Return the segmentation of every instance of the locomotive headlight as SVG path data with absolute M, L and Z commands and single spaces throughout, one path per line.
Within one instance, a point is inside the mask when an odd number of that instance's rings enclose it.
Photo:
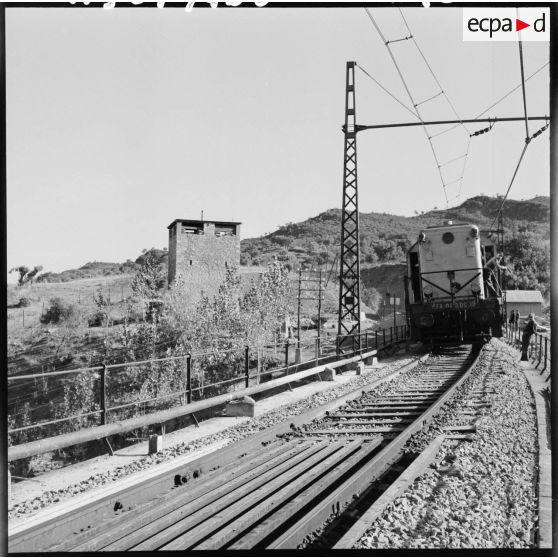
M 431 327 L 433 326 L 435 322 L 434 315 L 432 314 L 422 314 L 418 316 L 418 324 L 422 327 Z
M 471 285 L 471 290 L 474 295 L 479 295 L 481 291 L 481 288 L 479 284 L 477 283 L 475 283 Z
M 418 242 L 420 243 L 424 243 L 426 240 L 426 234 L 423 232 L 421 232 L 418 237 Z
M 471 237 L 474 239 L 478 237 L 479 232 L 477 227 L 472 227 L 471 232 Z
M 424 295 L 428 297 L 432 296 L 433 292 L 433 290 L 431 286 L 430 285 L 426 285 L 423 289 L 423 291 Z
M 477 309 L 472 312 L 472 316 L 475 322 L 481 326 L 485 326 L 494 323 L 495 317 L 494 313 L 491 309 L 483 308 L 481 309 Z

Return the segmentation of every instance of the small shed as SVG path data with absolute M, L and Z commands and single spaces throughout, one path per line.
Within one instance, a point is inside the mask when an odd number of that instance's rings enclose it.
M 542 316 L 542 312 L 543 298 L 541 292 L 537 290 L 507 290 L 506 292 L 507 309 L 508 317 L 512 310 L 518 310 L 521 317 L 525 317 L 530 313 L 532 313 L 536 316 Z

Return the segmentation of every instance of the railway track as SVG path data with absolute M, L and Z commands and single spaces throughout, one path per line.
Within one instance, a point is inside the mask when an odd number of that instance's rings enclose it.
M 477 349 L 460 347 L 429 358 L 393 387 L 387 384 L 378 392 L 362 392 L 361 396 L 349 401 L 311 422 L 292 424 L 290 429 L 252 451 L 227 462 L 213 461 L 213 467 L 194 480 L 176 474 L 173 490 L 129 509 L 115 504 L 113 515 L 91 520 L 85 529 L 66 536 L 45 538 L 45 548 L 25 548 L 25 537 L 32 541 L 33 533 L 22 534 L 10 541 L 10 547 L 25 551 L 58 552 L 95 552 L 276 549 L 292 549 L 305 545 L 318 533 L 327 532 L 328 525 L 394 466 L 399 467 L 407 441 L 428 424 L 471 373 L 479 354 Z

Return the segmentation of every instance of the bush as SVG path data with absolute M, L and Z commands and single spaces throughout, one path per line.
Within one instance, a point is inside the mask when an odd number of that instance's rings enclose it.
M 91 315 L 88 319 L 88 323 L 89 327 L 99 327 L 103 326 L 106 320 L 106 315 L 104 312 L 100 311 L 96 311 L 95 313 Z
M 66 321 L 77 316 L 78 311 L 75 305 L 65 302 L 62 298 L 56 297 L 49 300 L 50 305 L 41 318 L 41 323 L 46 324 L 56 324 L 62 321 Z
M 19 299 L 18 306 L 20 308 L 28 307 L 31 305 L 31 301 L 26 297 L 22 297 Z

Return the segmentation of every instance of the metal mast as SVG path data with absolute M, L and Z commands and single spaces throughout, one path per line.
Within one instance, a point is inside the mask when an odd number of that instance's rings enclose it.
M 354 336 L 345 340 L 340 339 L 340 350 L 358 349 L 360 340 L 360 300 L 359 289 L 360 277 L 358 196 L 357 183 L 356 118 L 355 95 L 355 61 L 349 61 L 346 68 L 346 91 L 344 137 L 344 166 L 342 212 L 341 249 L 341 254 L 339 284 L 339 303 L 338 336 Z

